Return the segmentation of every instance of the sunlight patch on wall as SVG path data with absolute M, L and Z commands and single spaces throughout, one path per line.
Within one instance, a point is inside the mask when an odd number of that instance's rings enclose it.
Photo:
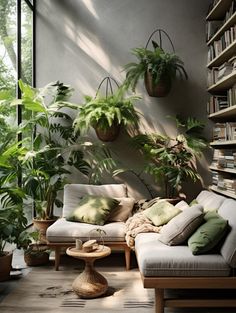
M 99 19 L 99 18 L 96 12 L 92 2 L 91 0 L 82 0 L 82 1 L 92 15 L 97 19 Z

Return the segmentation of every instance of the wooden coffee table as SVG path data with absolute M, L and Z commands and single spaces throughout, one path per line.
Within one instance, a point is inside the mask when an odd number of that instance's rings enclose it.
M 106 278 L 99 273 L 94 269 L 94 261 L 107 256 L 111 253 L 111 249 L 107 246 L 99 245 L 95 251 L 91 252 L 85 252 L 81 250 L 78 250 L 74 247 L 69 247 L 66 251 L 67 254 L 75 258 L 81 259 L 85 261 L 85 266 L 84 271 L 80 274 L 78 276 L 74 281 L 72 285 L 73 291 L 79 296 L 83 298 L 94 298 L 99 296 L 103 294 L 107 291 L 108 285 Z

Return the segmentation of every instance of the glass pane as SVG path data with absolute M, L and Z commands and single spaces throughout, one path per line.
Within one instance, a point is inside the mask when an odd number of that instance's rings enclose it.
M 25 84 L 26 83 L 32 86 L 32 61 L 33 63 L 32 54 L 33 39 L 32 36 L 33 16 L 32 11 L 25 1 L 22 0 L 21 25 L 21 44 L 22 64 L 21 62 L 22 73 L 21 78 Z M 27 218 L 30 223 L 33 217 L 33 201 L 28 199 L 24 201 L 24 210 Z M 31 129 L 24 131 L 23 138 L 27 137 L 31 138 Z M 22 111 L 22 118 L 23 124 L 27 119 L 26 112 Z M 30 149 L 31 144 L 29 140 L 29 146 L 26 148 Z M 21 173 L 24 175 L 24 172 Z M 23 144 L 26 145 L 26 143 Z M 24 171 L 24 169 L 21 170 Z
M 21 38 L 22 60 L 22 80 L 26 83 L 31 85 L 32 83 L 32 42 L 33 44 L 32 37 L 32 19 L 33 15 L 31 10 L 24 0 L 23 2 L 22 0 L 22 7 L 21 22 L 22 20 L 21 29 L 21 33 L 22 37 Z
M 16 77 L 16 1 L 12 0 L 1 0 L 0 3 L 0 90 L 4 90 L 6 89 L 11 91 L 12 95 L 16 96 L 15 95 Z

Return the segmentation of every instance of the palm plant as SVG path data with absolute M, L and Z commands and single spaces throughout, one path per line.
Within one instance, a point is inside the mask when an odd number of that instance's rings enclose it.
M 118 136 L 120 127 L 129 125 L 138 126 L 139 116 L 133 105 L 133 102 L 141 98 L 133 95 L 131 96 L 125 96 L 125 88 L 118 88 L 116 92 L 103 96 L 97 94 L 95 98 L 89 96 L 85 96 L 85 104 L 80 106 L 78 114 L 74 122 L 76 128 L 83 132 L 87 132 L 91 126 L 94 128 L 99 138 L 104 141 L 112 141 Z M 115 136 L 106 136 L 106 132 L 113 132 Z
M 134 146 L 140 150 L 146 159 L 145 171 L 153 176 L 156 182 L 164 184 L 163 185 L 165 193 L 165 197 L 172 198 L 177 195 L 178 195 L 182 187 L 183 182 L 189 179 L 195 182 L 196 180 L 200 179 L 195 163 L 196 157 L 200 156 L 203 149 L 207 146 L 206 141 L 201 135 L 204 125 L 199 121 L 194 118 L 189 118 L 184 122 L 182 122 L 178 119 L 176 119 L 177 131 L 177 135 L 173 138 L 167 135 L 157 134 L 141 134 L 136 136 L 132 139 Z
M 166 52 L 162 47 L 162 41 L 160 41 L 160 46 L 156 41 L 152 40 L 153 51 L 146 48 L 147 47 L 152 35 L 157 31 L 165 33 L 170 41 L 173 48 L 173 45 L 168 35 L 162 30 L 155 30 L 149 38 L 147 43 L 145 47 L 137 48 L 132 49 L 132 53 L 138 60 L 138 62 L 133 62 L 129 63 L 124 66 L 124 70 L 126 71 L 126 78 L 124 84 L 127 88 L 131 87 L 134 92 L 140 78 L 145 79 L 145 85 L 149 95 L 152 96 L 165 96 L 169 92 L 171 88 L 172 82 L 178 74 L 182 78 L 187 78 L 187 74 L 184 68 L 184 64 L 180 58 L 173 52 L 173 53 Z

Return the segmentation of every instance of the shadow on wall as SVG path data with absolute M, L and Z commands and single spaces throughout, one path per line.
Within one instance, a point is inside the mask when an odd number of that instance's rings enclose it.
M 52 41 L 52 46 L 56 51 L 48 67 L 42 67 L 42 77 L 48 81 L 47 75 L 54 80 L 60 79 L 76 88 L 80 93 L 76 102 L 82 103 L 83 94 L 94 95 L 101 79 L 108 75 L 114 77 L 120 85 L 126 75 L 122 70 L 123 65 L 133 60 L 130 49 L 145 44 L 148 35 L 157 27 L 165 28 L 173 39 L 176 50 L 183 60 L 187 60 L 186 69 L 192 71 L 188 81 L 174 82 L 172 90 L 168 97 L 162 99 L 148 97 L 142 82 L 138 83 L 137 92 L 144 97 L 136 106 L 144 116 L 141 121 L 142 132 L 158 132 L 170 134 L 174 132 L 174 126 L 165 116 L 179 114 L 185 117 L 192 115 L 202 120 L 205 113 L 206 94 L 202 77 L 205 77 L 204 67 L 198 66 L 196 58 L 188 58 L 188 53 L 197 47 L 202 54 L 207 52 L 203 50 L 204 30 L 205 24 L 203 20 L 199 20 L 204 9 L 208 4 L 196 4 L 195 0 L 181 0 L 176 7 L 174 13 L 167 8 L 173 6 L 173 2 L 169 0 L 150 1 L 149 5 L 143 0 L 116 1 L 112 0 L 82 0 L 78 1 L 70 0 L 44 0 L 38 5 L 42 12 L 38 17 L 40 23 L 45 24 L 46 39 Z M 126 135 L 122 134 L 116 143 L 110 145 L 110 148 L 118 153 L 120 159 L 138 163 L 134 154 L 125 154 L 128 145 Z M 193 33 L 197 26 L 202 24 L 203 35 Z M 194 39 L 197 43 L 191 48 Z M 56 70 L 51 71 L 54 65 Z M 135 1 L 135 6 L 130 7 Z M 196 7 L 200 8 L 198 13 Z

